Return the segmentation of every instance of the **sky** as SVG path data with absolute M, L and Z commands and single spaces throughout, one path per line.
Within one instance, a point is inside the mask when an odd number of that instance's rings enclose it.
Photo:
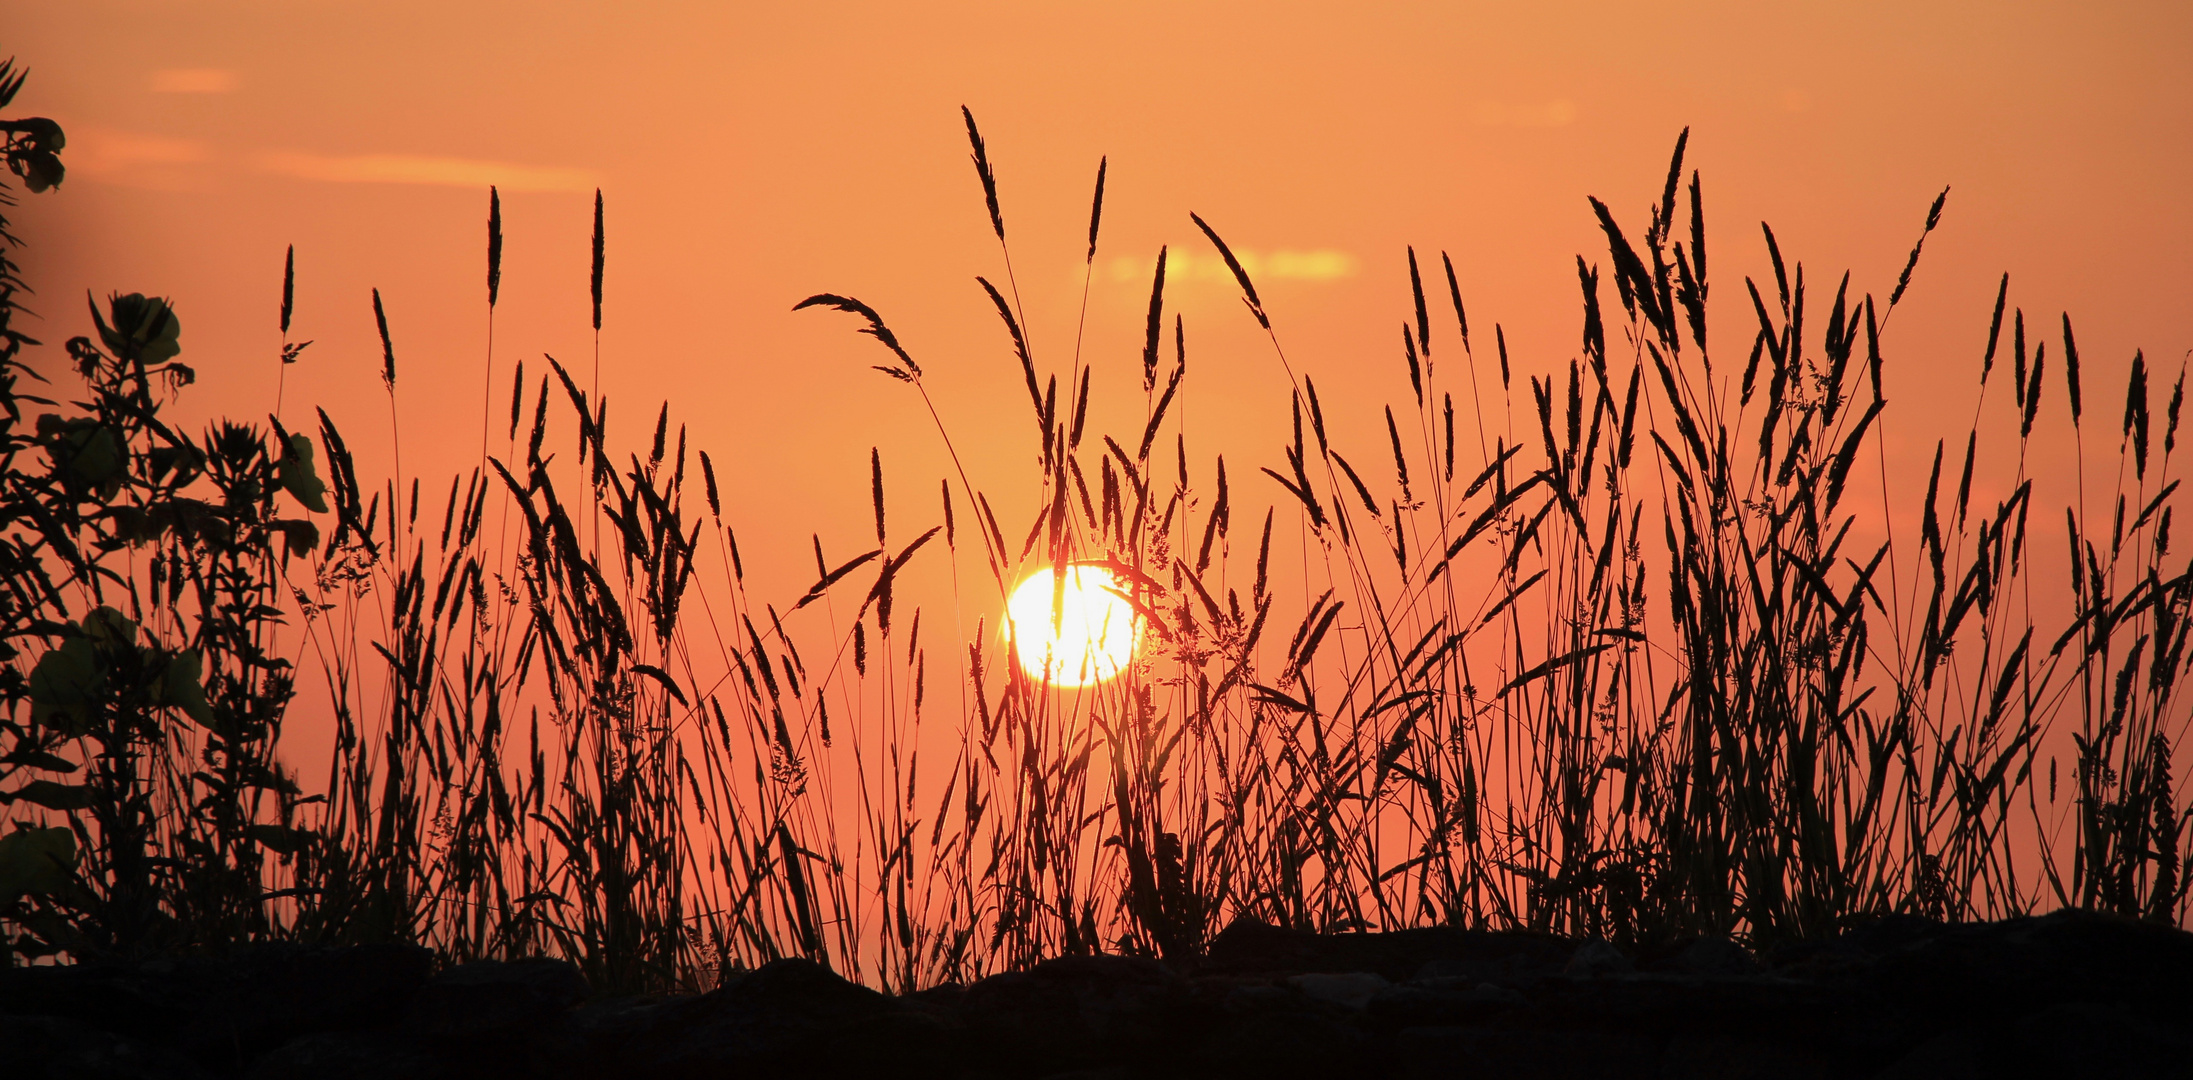
M 1498 324 L 1522 378 L 1564 369 L 1580 348 L 1575 258 L 1608 262 L 1587 195 L 1641 232 L 1681 130 L 1704 186 L 1718 357 L 1737 360 L 1754 327 L 1741 280 L 1770 278 L 1761 221 L 1812 281 L 1817 314 L 1840 275 L 1884 302 L 1938 192 L 1947 208 L 1884 341 L 1888 410 L 1884 434 L 1893 519 L 1908 518 L 1935 444 L 1972 424 L 1980 356 L 2000 276 L 2041 337 L 2069 313 L 2086 365 L 2090 417 L 2107 409 L 2138 349 L 2167 382 L 2192 348 L 2193 7 L 2166 3 L 921 4 L 487 3 L 397 0 L 84 0 L 13 7 L 5 46 L 32 74 L 14 112 L 54 117 L 67 129 L 67 183 L 16 212 L 44 368 L 59 370 L 58 341 L 89 330 L 83 296 L 135 291 L 171 296 L 198 380 L 177 406 L 184 418 L 332 415 L 371 479 L 394 465 L 371 291 L 382 293 L 399 368 L 394 421 L 407 474 L 441 477 L 477 463 L 483 411 L 506 412 L 510 366 L 554 355 L 584 381 L 598 369 L 587 295 L 592 198 L 604 198 L 608 258 L 598 366 L 615 442 L 640 447 L 662 402 L 719 465 L 729 517 L 765 596 L 795 597 L 813 577 L 812 535 L 835 555 L 866 548 L 870 449 L 883 458 L 897 513 L 930 520 L 949 458 L 910 388 L 869 370 L 888 357 L 843 314 L 791 309 L 814 292 L 850 294 L 876 307 L 924 368 L 940 424 L 1008 522 L 1034 510 L 1038 446 L 1010 346 L 975 277 L 1018 286 L 1040 370 L 1093 366 L 1096 431 L 1139 429 L 1143 319 L 1157 250 L 1169 249 L 1167 309 L 1184 317 L 1189 370 L 1180 401 L 1201 469 L 1225 452 L 1241 477 L 1282 459 L 1287 381 L 1190 212 L 1207 219 L 1250 264 L 1290 363 L 1318 380 L 1338 443 L 1378 448 L 1381 406 L 1408 394 L 1397 325 L 1412 317 L 1405 252 L 1452 259 L 1480 358 Z M 2078 448 L 2056 389 L 2029 456 L 2047 507 L 2073 489 Z M 490 401 L 484 246 L 489 184 L 501 188 L 506 242 Z M 998 176 L 1011 265 L 1002 258 L 968 154 L 961 106 L 978 117 Z M 296 247 L 295 339 L 314 342 L 285 373 L 277 319 L 284 252 Z M 1091 188 L 1101 159 L 1108 180 L 1098 250 L 1086 257 Z M 2089 420 L 2091 470 L 2114 470 L 2114 425 Z M 2010 471 L 1983 463 L 1974 503 L 2006 493 Z M 1453 324 L 1440 317 L 1433 344 L 1453 364 Z M 2007 393 L 1982 423 L 2008 430 Z
M 486 186 L 502 187 L 507 243 L 494 363 L 594 365 L 587 296 L 590 198 L 603 191 L 609 241 L 600 382 L 635 441 L 663 399 L 718 461 L 764 561 L 800 559 L 812 530 L 859 532 L 869 448 L 928 489 L 944 463 L 933 430 L 904 387 L 867 370 L 883 354 L 842 316 L 790 308 L 812 292 L 853 294 L 878 308 L 926 370 L 947 430 L 1005 489 L 1036 448 L 1033 424 L 989 424 L 1023 399 L 1006 339 L 973 278 L 1006 274 L 968 157 L 959 107 L 975 111 L 996 166 L 1012 256 L 1040 366 L 1066 371 L 1076 335 L 1096 371 L 1096 416 L 1139 417 L 1141 320 L 1157 247 L 1172 246 L 1170 309 L 1186 316 L 1191 371 L 1183 401 L 1206 449 L 1277 459 L 1286 386 L 1190 212 L 1250 256 L 1289 358 L 1324 384 L 1341 430 L 1374 436 L 1378 406 L 1407 389 L 1395 326 L 1410 313 L 1404 249 L 1451 254 L 1476 333 L 1501 323 L 1521 372 L 1557 370 L 1578 352 L 1575 256 L 1607 261 L 1585 198 L 1596 194 L 1639 231 L 1681 129 L 1703 179 L 1724 354 L 1749 341 L 1740 277 L 1767 275 L 1761 220 L 1822 291 L 1849 269 L 1854 288 L 1886 295 L 1936 192 L 1950 187 L 1948 207 L 1889 335 L 1889 392 L 1957 405 L 1941 433 L 1894 409 L 1888 449 L 1922 470 L 1934 438 L 1961 428 L 1999 275 L 2032 321 L 2072 314 L 2097 399 L 2117 392 L 2134 348 L 2172 372 L 2193 344 L 2193 207 L 2182 197 L 2193 160 L 2193 11 L 2174 4 L 930 4 L 408 3 L 93 0 L 16 8 L 7 47 L 33 73 L 16 111 L 56 117 L 69 133 L 67 184 L 19 212 L 38 335 L 55 342 L 85 330 L 85 292 L 141 291 L 173 297 L 200 383 L 182 399 L 186 414 L 259 416 L 274 409 L 283 250 L 297 247 L 296 338 L 315 342 L 283 380 L 284 415 L 325 406 L 371 463 L 389 442 L 369 290 L 383 292 L 399 362 L 398 408 L 409 465 L 476 459 L 487 334 L 484 274 Z M 1107 201 L 1085 318 L 1079 313 L 1091 185 L 1100 156 L 1108 161 Z

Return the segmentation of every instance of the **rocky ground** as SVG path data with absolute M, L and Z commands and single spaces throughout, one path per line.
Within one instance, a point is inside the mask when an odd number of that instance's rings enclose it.
M 893 998 L 856 986 L 805 960 L 777 961 L 707 994 L 646 1000 L 596 999 L 572 966 L 545 960 L 461 965 L 435 974 L 424 950 L 262 948 L 228 958 L 0 970 L 0 1077 L 83 1080 L 234 1077 L 271 1080 L 490 1078 L 911 1077 L 967 1078 L 1249 1077 L 1728 1078 L 2193 1077 L 2193 933 L 2099 916 L 2061 913 L 1996 923 L 1946 926 L 1915 919 L 1888 919 L 1830 942 L 1760 958 L 1725 940 L 1707 939 L 1647 957 L 1543 935 L 1437 929 L 1320 936 L 1237 922 L 1192 969 L 1114 956 L 1065 958 L 975 983 Z

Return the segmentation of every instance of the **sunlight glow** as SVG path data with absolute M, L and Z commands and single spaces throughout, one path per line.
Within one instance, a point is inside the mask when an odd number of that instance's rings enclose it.
M 1062 594 L 1057 591 L 1055 571 L 1047 568 L 1029 576 L 1011 593 L 1007 613 L 1015 638 L 1017 656 L 1030 677 L 1062 686 L 1081 686 L 1112 678 L 1133 659 L 1140 630 L 1133 607 L 1119 594 L 1115 575 L 1099 566 L 1069 566 Z M 1054 595 L 1059 601 L 1054 623 Z

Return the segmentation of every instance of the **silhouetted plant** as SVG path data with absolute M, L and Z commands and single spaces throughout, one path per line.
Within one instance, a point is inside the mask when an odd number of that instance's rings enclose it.
M 1143 426 L 1114 438 L 1086 426 L 1094 366 L 1075 351 L 1056 372 L 1028 344 L 990 151 L 968 112 L 968 137 L 1007 276 L 976 281 L 1000 319 L 1034 419 L 1026 533 L 1001 527 L 989 491 L 963 468 L 915 355 L 867 302 L 826 292 L 800 303 L 856 316 L 953 452 L 935 520 L 908 529 L 871 451 L 875 537 L 830 560 L 818 535 L 814 586 L 777 604 L 750 595 L 714 464 L 660 408 L 645 454 L 613 450 L 607 401 L 552 358 L 535 386 L 515 367 L 504 446 L 448 485 L 438 520 L 416 477 L 363 486 L 337 426 L 321 412 L 318 438 L 221 422 L 193 440 L 164 425 L 159 409 L 190 376 L 165 302 L 116 296 L 69 348 L 89 397 L 69 409 L 18 393 L 20 335 L 6 337 L 0 764 L 13 832 L 0 840 L 0 910 L 16 957 L 212 947 L 263 939 L 422 942 L 453 959 L 549 953 L 573 958 L 604 989 L 705 987 L 736 967 L 796 954 L 902 989 L 1102 950 L 1189 957 L 1237 915 L 1325 931 L 1440 924 L 1523 927 L 1637 943 L 1730 932 L 1759 945 L 1818 937 L 1891 911 L 1978 919 L 2060 904 L 2183 921 L 2187 801 L 2175 787 L 2193 571 L 2167 569 L 2182 371 L 2156 423 L 2144 357 L 2132 365 L 2111 527 L 2067 509 L 2072 624 L 2037 629 L 2024 457 L 2046 384 L 2003 281 L 1960 468 L 1938 444 L 1918 534 L 1853 548 L 1866 456 L 1885 475 L 1883 331 L 1946 204 L 1939 198 L 1885 304 L 1843 277 L 1823 321 L 1798 265 L 1762 230 L 1772 284 L 1744 283 L 1756 324 L 1740 366 L 1710 352 L 1702 180 L 1683 169 L 1687 132 L 1638 233 L 1595 198 L 1608 268 L 1577 259 L 1583 321 L 1576 357 L 1516 390 L 1502 326 L 1480 371 L 1457 275 L 1443 254 L 1429 287 L 1413 248 L 1400 354 L 1411 391 L 1367 448 L 1332 437 L 1311 366 L 1291 360 L 1247 267 L 1201 216 L 1190 221 L 1229 267 L 1285 378 L 1292 438 L 1269 468 L 1198 471 L 1176 401 L 1188 375 L 1185 321 L 1164 321 L 1167 251 L 1156 253 L 1141 362 Z M 902 583 L 918 556 L 951 562 L 956 604 L 992 611 L 1030 573 L 1071 564 L 1106 568 L 1146 629 L 1143 654 L 1116 679 L 1080 688 L 1024 671 L 1009 626 L 937 631 Z M 304 796 L 277 756 L 298 676 L 274 636 L 293 617 L 336 735 L 327 793 Z M 1982 403 L 2007 354 L 2020 431 L 2017 484 L 1993 508 L 1971 505 Z M 952 760 L 922 771 L 923 719 L 943 707 L 959 730 Z M 2051 726 L 2075 723 L 2077 756 L 2061 812 L 2054 760 L 2040 762 Z M 2083 420 L 2075 338 L 2065 317 L 2059 354 L 2075 433 Z M 378 290 L 373 301 L 394 425 L 396 336 Z M 488 306 L 498 300 L 503 214 L 490 193 Z M 591 296 L 600 330 L 604 240 L 597 194 Z M 1085 272 L 1100 242 L 1105 166 L 1099 163 Z M 961 584 L 958 538 L 970 528 L 982 572 Z M 288 345 L 294 262 L 285 267 L 282 363 Z M 2017 862 L 2018 836 L 2039 838 L 2040 865 Z M 1434 330 L 1442 275 L 1455 330 Z M 707 514 L 686 502 L 695 459 Z M 40 128 L 24 162 L 61 145 Z M 1277 508 L 1244 490 L 1274 480 Z

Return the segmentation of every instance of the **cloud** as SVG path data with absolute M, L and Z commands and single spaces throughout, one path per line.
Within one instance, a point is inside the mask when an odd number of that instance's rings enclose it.
M 72 125 L 64 158 L 71 178 L 82 177 L 105 183 L 162 190 L 174 190 L 189 187 L 197 166 L 213 158 L 209 147 L 200 141 L 142 134 L 93 126 L 79 127 Z
M 155 93 L 192 94 L 224 94 L 234 92 L 240 83 L 237 73 L 230 70 L 206 68 L 164 69 L 153 71 L 148 78 L 148 88 Z
M 599 186 L 599 178 L 592 171 L 570 168 L 533 166 L 469 159 L 391 154 L 336 156 L 273 150 L 255 155 L 254 164 L 263 171 L 301 179 L 340 183 L 390 183 L 480 187 L 495 185 L 512 192 L 584 192 Z
M 1481 126 L 1528 128 L 1544 128 L 1565 126 L 1575 122 L 1579 115 L 1577 105 L 1566 99 L 1556 99 L 1540 104 L 1515 104 L 1492 101 L 1479 101 L 1472 107 L 1472 120 Z
M 1322 249 L 1309 251 L 1276 251 L 1263 261 L 1265 265 L 1261 272 L 1271 278 L 1315 281 L 1327 281 L 1354 276 L 1357 271 L 1357 262 L 1351 254 L 1335 250 Z M 1244 260 L 1244 269 L 1249 266 Z
M 1355 276 L 1359 268 L 1358 260 L 1350 253 L 1332 249 L 1294 250 L 1282 249 L 1267 253 L 1236 248 L 1235 254 L 1253 282 L 1288 280 L 1312 282 L 1327 282 Z M 1166 274 L 1168 286 L 1189 282 L 1213 282 L 1232 285 L 1233 275 L 1219 254 L 1176 250 L 1168 251 Z M 1141 259 L 1123 256 L 1110 260 L 1107 270 L 1114 281 L 1149 281 L 1154 273 L 1155 258 Z

